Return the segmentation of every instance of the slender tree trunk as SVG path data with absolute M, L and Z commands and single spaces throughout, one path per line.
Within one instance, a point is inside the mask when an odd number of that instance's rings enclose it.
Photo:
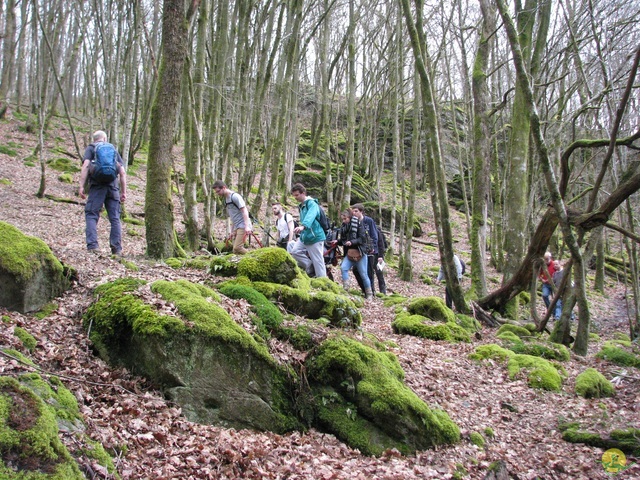
M 145 203 L 145 219 L 147 246 L 147 254 L 152 258 L 166 258 L 180 253 L 173 225 L 174 218 L 171 183 L 173 142 L 181 87 L 182 70 L 186 55 L 186 44 L 188 37 L 188 26 L 184 2 L 180 0 L 164 0 L 164 6 L 162 27 L 162 48 L 158 90 L 153 106 L 147 174 L 147 183 Z M 199 0 L 192 0 L 187 16 L 189 17 L 198 6 Z

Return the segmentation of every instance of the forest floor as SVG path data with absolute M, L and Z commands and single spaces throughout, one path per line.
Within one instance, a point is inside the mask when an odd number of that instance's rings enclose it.
M 393 349 L 406 373 L 406 384 L 430 406 L 443 408 L 461 428 L 462 442 L 404 457 L 392 451 L 379 458 L 364 456 L 331 436 L 313 429 L 284 435 L 195 424 L 182 417 L 179 407 L 168 402 L 143 379 L 108 365 L 94 355 L 80 320 L 91 300 L 92 289 L 98 284 L 127 275 L 149 280 L 186 278 L 195 281 L 216 281 L 202 271 L 175 270 L 145 257 L 145 227 L 124 224 L 124 255 L 140 269 L 133 271 L 108 254 L 108 221 L 103 216 L 99 225 L 102 256 L 89 255 L 85 249 L 83 203 L 77 195 L 79 173 L 74 173 L 74 184 L 58 181 L 59 172 L 47 168 L 47 194 L 78 203 L 67 203 L 35 197 L 40 181 L 40 168 L 25 165 L 24 159 L 32 153 L 38 136 L 24 132 L 22 121 L 0 121 L 0 146 L 11 146 L 17 154 L 0 153 L 0 220 L 13 224 L 27 234 L 43 239 L 61 261 L 78 269 L 79 282 L 56 301 L 58 307 L 44 319 L 0 309 L 5 319 L 0 330 L 0 348 L 10 347 L 28 353 L 12 333 L 14 325 L 27 329 L 39 342 L 31 357 L 45 371 L 58 375 L 77 398 L 86 421 L 86 433 L 112 452 L 119 451 L 116 461 L 121 478 L 171 479 L 176 478 L 369 479 L 484 478 L 492 461 L 504 460 L 512 479 L 611 479 L 601 464 L 603 449 L 563 441 L 558 426 L 560 420 L 578 421 L 586 431 L 606 432 L 616 428 L 640 427 L 640 372 L 594 358 L 602 343 L 617 332 L 628 333 L 624 285 L 607 280 L 605 296 L 590 291 L 592 329 L 602 340 L 591 341 L 587 357 L 573 355 L 564 365 L 568 374 L 561 392 L 554 393 L 530 388 L 522 377 L 510 381 L 504 364 L 491 362 L 480 364 L 467 358 L 479 344 L 494 343 L 495 330 L 483 327 L 482 339 L 456 345 L 392 333 L 393 310 L 378 297 L 364 306 L 362 331 L 398 345 Z M 413 252 L 415 280 L 408 284 L 398 279 L 393 268 L 385 270 L 390 291 L 409 297 L 445 294 L 442 286 L 431 286 L 418 279 L 423 272 L 435 278 L 439 263 L 437 250 L 415 242 Z M 588 400 L 574 394 L 575 377 L 587 367 L 595 367 L 616 384 L 616 395 L 611 398 Z M 143 161 L 129 172 L 126 211 L 136 218 L 144 218 L 145 165 Z M 46 143 L 45 158 L 67 157 L 75 151 L 68 129 L 60 126 Z M 470 257 L 465 238 L 463 217 L 452 211 L 460 255 L 468 261 Z M 491 428 L 495 434 L 482 449 L 470 442 L 469 434 Z M 9 375 L 23 371 L 25 367 L 0 355 L 0 374 Z M 638 463 L 615 478 L 640 478 Z M 435 229 L 425 222 L 423 240 Z M 95 478 L 107 478 L 94 464 Z M 176 215 L 176 228 L 181 229 L 180 216 Z M 499 274 L 491 272 L 495 287 Z M 425 203 L 422 216 L 430 217 Z M 630 464 L 640 459 L 628 458 Z

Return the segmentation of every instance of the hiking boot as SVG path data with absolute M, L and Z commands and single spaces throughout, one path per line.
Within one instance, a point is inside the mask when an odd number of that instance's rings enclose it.
M 373 292 L 371 288 L 366 288 L 365 291 L 365 299 L 368 300 L 372 299 L 373 297 Z
M 88 249 L 87 252 L 92 255 L 99 256 L 100 254 L 100 250 L 97 248 L 93 248 L 95 249 Z

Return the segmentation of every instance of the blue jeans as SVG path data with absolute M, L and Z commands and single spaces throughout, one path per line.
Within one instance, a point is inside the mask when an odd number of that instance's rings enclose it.
M 107 212 L 111 227 L 110 232 L 110 247 L 112 253 L 121 253 L 122 249 L 121 236 L 122 229 L 120 219 L 120 193 L 119 189 L 111 185 L 91 185 L 88 196 L 85 208 L 86 232 L 86 242 L 88 250 L 98 249 L 98 244 L 97 225 L 103 205 Z
M 550 304 L 550 297 L 552 293 L 552 290 L 551 285 L 547 283 L 543 283 L 542 286 L 542 297 L 546 307 L 548 308 Z
M 554 315 L 556 319 L 559 319 L 561 315 L 562 311 L 562 299 L 558 299 L 558 300 L 555 307 L 555 313 Z
M 354 262 L 345 255 L 341 264 L 342 280 L 346 282 L 349 278 L 349 271 L 352 267 L 356 267 L 361 277 L 365 289 L 371 289 L 371 282 L 368 275 L 368 259 L 366 255 L 362 256 L 362 257 L 358 262 Z

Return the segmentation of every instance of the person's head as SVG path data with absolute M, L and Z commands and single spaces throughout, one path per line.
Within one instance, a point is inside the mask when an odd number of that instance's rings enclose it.
M 553 258 L 552 253 L 548 251 L 544 254 L 544 260 L 547 265 L 549 265 L 551 262 Z
M 350 223 L 352 216 L 352 211 L 349 209 L 347 209 L 343 211 L 340 216 L 343 223 L 348 224 L 346 223 Z
M 553 262 L 554 270 L 557 271 L 561 271 L 563 268 L 559 260 L 554 260 Z
M 360 203 L 355 203 L 351 208 L 351 210 L 354 216 L 361 220 L 363 218 L 365 210 L 364 205 Z
M 104 131 L 100 130 L 97 131 L 92 134 L 93 142 L 98 142 L 106 142 L 107 140 L 107 135 Z
M 300 183 L 297 183 L 293 185 L 291 189 L 291 193 L 295 200 L 299 202 L 303 202 L 306 198 L 306 189 L 304 185 Z
M 226 192 L 227 187 L 225 183 L 221 180 L 217 180 L 213 183 L 212 187 L 216 194 L 220 195 L 224 195 Z
M 283 212 L 282 205 L 278 202 L 273 202 L 272 205 L 272 211 L 275 216 L 280 216 Z

